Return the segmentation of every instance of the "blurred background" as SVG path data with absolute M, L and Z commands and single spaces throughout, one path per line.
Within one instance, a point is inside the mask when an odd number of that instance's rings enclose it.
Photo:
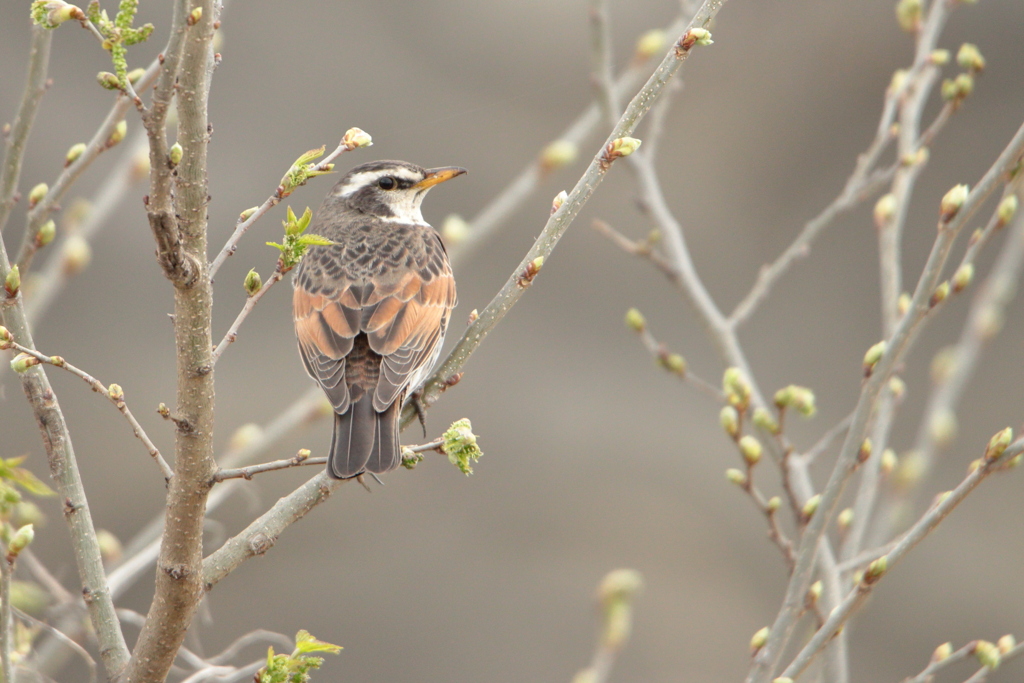
M 632 174 L 617 165 L 560 244 L 529 292 L 468 363 L 464 380 L 428 413 L 430 436 L 469 416 L 486 455 L 468 479 L 437 455 L 367 491 L 350 484 L 288 531 L 266 556 L 248 562 L 216 587 L 196 628 L 207 654 L 256 627 L 292 634 L 301 627 L 346 649 L 326 662 L 318 681 L 568 681 L 591 657 L 596 626 L 595 586 L 608 570 L 632 566 L 646 577 L 632 639 L 616 666 L 614 681 L 740 680 L 747 670 L 749 636 L 775 618 L 787 573 L 758 512 L 722 475 L 740 461 L 718 425 L 718 406 L 658 368 L 622 320 L 627 307 L 638 305 L 658 339 L 685 355 L 693 371 L 717 383 L 723 366 L 685 301 L 648 263 L 625 255 L 588 227 L 597 217 L 638 238 L 651 228 L 636 210 Z M 223 58 L 211 94 L 211 248 L 220 249 L 241 210 L 264 201 L 296 156 L 358 126 L 373 134 L 375 145 L 341 157 L 338 170 L 380 157 L 467 167 L 469 175 L 430 194 L 423 213 L 437 227 L 452 212 L 471 219 L 592 101 L 587 1 L 505 3 L 296 0 L 290 3 L 234 1 L 223 17 Z M 807 221 L 834 198 L 872 137 L 891 74 L 912 60 L 912 38 L 898 29 L 891 2 L 730 1 L 712 28 L 716 43 L 688 60 L 658 158 L 667 197 L 685 227 L 697 268 L 726 312 L 748 291 L 760 266 L 780 253 Z M 937 644 L 1024 633 L 1023 484 L 1019 473 L 991 479 L 883 582 L 850 630 L 854 681 L 895 681 L 922 669 Z M 792 437 L 804 448 L 850 411 L 859 395 L 862 352 L 881 337 L 873 201 L 837 221 L 783 280 L 742 333 L 748 356 L 765 392 L 793 382 L 815 389 L 820 411 L 811 421 L 792 421 Z M 164 453 L 172 453 L 172 430 L 153 411 L 175 397 L 170 287 L 160 273 L 137 185 L 95 241 L 92 260 L 36 328 L 36 345 L 124 388 L 129 404 Z M 988 2 L 956 9 L 940 46 L 976 43 L 989 62 L 971 97 L 940 136 L 915 196 L 905 244 L 905 278 L 915 282 L 933 238 L 937 203 L 949 186 L 977 181 L 1020 124 L 1024 110 L 1024 6 L 1016 2 Z M 162 507 L 163 481 L 122 418 L 75 377 L 50 371 L 75 443 L 96 524 L 127 540 Z M 217 367 L 217 441 L 224 445 L 238 426 L 272 420 L 311 386 L 296 353 L 290 314 L 290 286 L 278 286 L 261 302 Z M 90 138 L 113 100 L 94 80 L 110 63 L 88 33 L 68 24 L 55 35 L 51 88 L 43 101 L 22 177 L 22 189 L 55 178 L 69 145 Z M 993 432 L 1023 420 L 1022 301 L 1015 302 L 964 399 L 960 435 L 921 489 L 918 508 L 958 482 Z M 553 174 L 496 235 L 455 268 L 460 294 L 448 345 L 461 334 L 469 311 L 486 305 L 540 232 L 557 191 L 570 189 L 608 131 L 601 129 L 581 148 L 579 161 Z M 929 387 L 928 364 L 936 351 L 957 339 L 969 295 L 944 308 L 915 349 L 904 375 L 910 389 L 892 438 L 897 451 L 911 447 Z M 217 277 L 214 338 L 219 339 L 244 303 L 243 277 L 252 266 L 269 275 L 277 253 L 263 245 L 281 234 L 282 204 L 255 227 Z M 0 115 L 11 120 L 23 87 L 29 31 L 27 1 L 0 0 Z M 261 475 L 212 516 L 211 548 L 314 473 L 307 469 Z M 0 391 L 0 457 L 23 455 L 41 477 L 47 472 L 40 439 L 17 382 L 6 371 Z M 610 2 L 617 68 L 627 63 L 640 33 L 670 24 L 680 10 L 672 0 Z M 57 501 L 45 500 L 49 522 L 37 535 L 37 552 L 72 592 L 78 585 Z M 153 39 L 130 52 L 131 66 L 145 66 L 166 42 L 168 3 L 143 3 L 139 19 L 157 24 Z M 267 459 L 290 456 L 301 446 L 322 454 L 330 439 L 327 420 L 287 437 Z M 286 200 L 297 210 L 317 207 L 333 180 L 316 179 Z M 113 167 L 118 151 L 102 156 L 72 194 L 89 197 Z M 142 613 L 149 609 L 150 572 L 119 602 Z M 16 213 L 4 236 L 20 242 L 24 213 Z M 1015 661 L 992 680 L 1019 680 L 1024 664 Z M 85 680 L 81 667 L 72 664 L 58 679 Z M 990 247 L 979 265 L 983 275 L 997 250 Z M 141 127 L 131 111 L 129 136 Z M 420 442 L 416 427 L 402 440 Z

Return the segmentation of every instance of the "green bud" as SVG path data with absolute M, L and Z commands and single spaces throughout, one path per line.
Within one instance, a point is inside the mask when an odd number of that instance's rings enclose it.
M 950 51 L 946 49 L 934 49 L 929 56 L 929 61 L 932 65 L 939 66 L 945 66 L 950 60 Z
M 243 222 L 249 219 L 259 208 L 258 206 L 254 206 L 241 212 L 239 216 L 239 222 Z
M 997 647 L 1001 655 L 1004 656 L 1008 655 L 1017 645 L 1015 638 L 1012 634 L 1006 634 L 997 641 Z
M 872 454 L 873 446 L 872 442 L 870 438 L 865 438 L 860 447 L 858 454 L 858 461 L 862 463 L 868 460 Z
M 80 158 L 82 154 L 86 151 L 87 147 L 85 143 L 78 143 L 69 148 L 65 158 L 65 167 L 69 166 Z
M 626 326 L 636 332 L 643 332 L 646 326 L 646 322 L 642 313 L 637 308 L 631 308 L 626 312 L 625 320 Z
M 125 120 L 121 120 L 114 128 L 106 142 L 107 148 L 112 147 L 120 143 L 125 138 L 127 131 L 127 124 Z
M 441 232 L 446 244 L 450 246 L 455 246 L 461 244 L 469 236 L 471 229 L 468 223 L 460 216 L 456 214 L 451 214 L 445 220 Z
M 137 68 L 128 72 L 126 77 L 129 82 L 134 86 L 145 74 L 147 69 L 141 68 Z
M 886 448 L 882 453 L 880 461 L 880 471 L 883 476 L 889 475 L 895 468 L 898 462 L 897 456 L 894 450 L 890 448 Z
M 903 69 L 898 69 L 893 74 L 888 89 L 889 93 L 895 93 L 901 90 L 905 85 L 908 74 L 907 70 Z M 898 124 L 894 124 L 895 128 L 890 134 L 894 136 L 898 133 Z
M 998 668 L 1001 662 L 1001 655 L 998 648 L 989 641 L 980 640 L 975 643 L 974 653 L 979 662 L 982 666 L 993 670 Z
M 757 464 L 760 460 L 762 456 L 763 450 L 761 443 L 754 437 L 750 435 L 741 437 L 738 443 L 739 449 L 742 456 L 748 465 L 752 466 Z
M 929 303 L 933 307 L 944 301 L 948 296 L 951 289 L 949 281 L 944 281 L 939 284 L 933 292 Z
M 186 21 L 189 26 L 193 26 L 201 20 L 203 13 L 202 7 L 197 7 L 192 10 L 188 16 Z
M 56 233 L 56 226 L 55 221 L 49 220 L 40 227 L 36 234 L 35 241 L 37 247 L 44 247 L 51 243 L 55 237 Z
M 540 157 L 541 168 L 545 171 L 552 171 L 563 167 L 571 163 L 576 159 L 578 152 L 578 146 L 574 143 L 568 140 L 556 140 L 545 147 L 542 151 Z
M 737 408 L 740 412 L 744 412 L 749 405 L 751 393 L 751 388 L 740 369 L 736 367 L 731 367 L 726 369 L 723 375 L 723 392 L 730 404 Z
M 72 275 L 78 273 L 88 265 L 91 260 L 91 248 L 86 240 L 80 234 L 71 234 L 64 240 L 62 249 L 63 259 L 62 263 L 65 274 Z
M 899 0 L 896 6 L 896 17 L 900 28 L 909 33 L 916 32 L 920 27 L 923 11 L 922 0 Z
M 809 587 L 807 599 L 809 603 L 813 605 L 819 600 L 823 590 L 823 583 L 821 580 L 817 580 Z
M 0 326 L 0 350 L 5 350 L 9 349 L 13 338 L 9 331 L 6 327 Z
M 348 129 L 342 139 L 341 144 L 345 146 L 349 151 L 359 148 L 367 147 L 373 144 L 371 135 L 356 127 Z
M 709 31 L 703 28 L 691 28 L 681 39 L 677 48 L 677 56 L 679 51 L 686 52 L 690 50 L 693 46 L 708 46 L 713 44 L 712 35 Z
M 46 183 L 40 183 L 32 188 L 28 196 L 28 205 L 30 209 L 35 207 L 38 203 L 44 199 L 50 189 Z
M 448 456 L 450 462 L 459 468 L 459 470 L 468 476 L 473 472 L 471 463 L 478 461 L 483 454 L 477 443 L 477 437 L 472 431 L 472 425 L 468 419 L 463 418 L 453 423 L 443 435 L 442 451 Z
M 866 377 L 871 374 L 875 366 L 883 356 L 887 347 L 887 343 L 883 340 L 870 347 L 866 353 L 863 360 L 863 366 Z
M 121 558 L 123 554 L 123 547 L 119 539 L 111 532 L 105 529 L 97 529 L 96 536 L 104 565 L 107 565 L 118 562 Z
M 20 289 L 21 283 L 20 271 L 19 266 L 16 264 L 11 266 L 5 279 L 4 288 L 8 297 L 11 298 L 15 297 Z
M 767 642 L 770 632 L 770 628 L 766 626 L 758 630 L 752 637 L 750 641 L 750 648 L 752 652 L 756 652 L 762 648 Z
M 874 210 L 874 218 L 876 227 L 882 228 L 890 222 L 896 213 L 898 206 L 896 196 L 890 193 L 883 196 L 877 201 Z
M 884 556 L 877 559 L 870 564 L 862 579 L 865 585 L 870 585 L 878 581 L 888 571 L 888 557 Z
M 758 407 L 754 410 L 752 420 L 755 425 L 761 429 L 771 434 L 775 435 L 779 434 L 780 429 L 777 421 L 767 409 Z
M 124 403 L 124 393 L 122 387 L 115 383 L 108 385 L 107 394 L 110 399 L 117 403 Z
M 820 504 L 821 496 L 820 494 L 816 494 L 807 500 L 801 510 L 801 515 L 804 521 L 808 521 L 815 514 Z
M 183 156 L 183 147 L 177 142 L 168 150 L 168 159 L 171 165 L 172 166 L 176 166 L 180 163 Z
M 86 18 L 85 13 L 77 6 L 58 0 L 33 0 L 30 11 L 33 22 L 47 29 L 54 29 L 63 23 L 72 19 L 81 21 Z
M 969 187 L 963 183 L 955 186 L 945 194 L 940 203 L 940 216 L 943 222 L 947 222 L 955 216 L 968 198 L 969 194 Z
M 636 151 L 642 143 L 640 139 L 629 137 L 623 137 L 615 139 L 609 143 L 607 150 L 607 157 L 611 160 L 621 157 L 630 155 Z
M 960 266 L 954 274 L 952 281 L 952 288 L 953 292 L 958 293 L 971 284 L 974 274 L 974 268 L 973 264 L 968 263 Z
M 974 86 L 974 77 L 967 73 L 961 73 L 953 79 L 945 79 L 942 83 L 940 89 L 943 98 L 948 101 L 959 101 L 964 99 L 972 94 Z
M 902 316 L 908 312 L 913 299 L 910 294 L 906 292 L 902 292 L 898 298 L 897 305 L 898 314 Z
M 104 88 L 108 90 L 118 90 L 120 87 L 120 83 L 117 76 L 111 72 L 101 71 L 96 76 L 98 83 Z
M 677 353 L 667 353 L 660 359 L 666 369 L 680 376 L 685 376 L 687 365 L 684 357 Z
M 997 213 L 998 220 L 1000 227 L 1008 224 L 1015 214 L 1017 210 L 1019 201 L 1016 195 L 1012 194 L 1003 198 L 998 206 Z
M 778 511 L 781 506 L 782 502 L 780 496 L 772 496 L 766 503 L 766 510 L 768 513 L 773 514 Z
M 249 297 L 254 296 L 263 286 L 262 280 L 259 274 L 255 269 L 251 269 L 245 277 L 243 285 L 246 292 Z
M 737 438 L 739 434 L 739 415 L 735 408 L 727 405 L 722 408 L 720 412 L 720 424 L 728 435 L 732 438 Z
M 854 510 L 851 508 L 846 508 L 841 511 L 837 517 L 837 525 L 840 532 L 844 532 L 849 528 L 853 521 L 854 517 Z
M 984 456 L 985 460 L 994 460 L 1000 457 L 1005 451 L 1013 440 L 1013 428 L 1007 427 L 992 436 L 987 446 Z
M 941 662 L 947 659 L 953 652 L 953 647 L 950 642 L 946 642 L 937 647 L 934 651 L 932 656 L 931 661 L 935 663 Z
M 957 62 L 960 66 L 973 72 L 980 72 L 985 68 L 986 62 L 976 45 L 969 43 L 963 43 L 959 49 L 957 55 Z
M 34 540 L 34 528 L 32 524 L 26 524 L 18 529 L 8 545 L 7 562 L 11 562 Z
M 665 31 L 660 29 L 654 29 L 646 32 L 641 35 L 637 42 L 634 55 L 637 61 L 644 61 L 655 55 L 663 53 L 666 48 L 668 39 Z
M 567 192 L 563 190 L 558 193 L 554 198 L 552 202 L 552 206 L 550 212 L 552 215 L 557 212 L 560 207 L 564 204 L 568 197 Z
M 741 487 L 745 487 L 747 483 L 747 478 L 744 472 L 735 468 L 728 468 L 725 473 L 727 480 L 736 485 Z

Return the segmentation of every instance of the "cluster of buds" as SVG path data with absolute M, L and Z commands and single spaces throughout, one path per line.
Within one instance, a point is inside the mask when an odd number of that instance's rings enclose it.
M 441 449 L 448 457 L 449 461 L 467 476 L 473 473 L 472 463 L 477 462 L 483 454 L 477 442 L 477 436 L 473 432 L 470 420 L 463 418 L 453 423 L 443 434 Z
M 812 417 L 816 411 L 815 395 L 811 389 L 796 385 L 789 385 L 777 391 L 774 396 L 774 403 L 780 411 L 790 408 L 794 409 L 805 417 Z
M 895 8 L 897 21 L 901 29 L 909 33 L 917 32 L 920 28 L 923 15 L 923 9 L 922 0 L 899 0 Z
M 962 73 L 951 79 L 944 79 L 940 87 L 941 94 L 944 99 L 958 106 L 969 96 L 972 94 L 974 86 L 974 77 L 969 73 Z
M 729 404 L 742 413 L 746 411 L 749 406 L 751 397 L 751 389 L 750 385 L 739 368 L 735 367 L 731 367 L 726 369 L 723 375 L 723 392 Z
M 269 242 L 265 243 L 279 250 L 280 254 L 278 267 L 283 274 L 298 264 L 311 246 L 328 246 L 334 244 L 331 240 L 315 234 L 304 234 L 310 223 L 312 216 L 311 210 L 307 207 L 301 217 L 297 217 L 289 205 L 286 214 L 286 218 L 283 222 L 285 232 L 283 244 Z
M 1002 654 L 997 646 L 988 641 L 979 640 L 974 643 L 973 653 L 981 665 L 991 670 L 997 669 L 1002 661 Z

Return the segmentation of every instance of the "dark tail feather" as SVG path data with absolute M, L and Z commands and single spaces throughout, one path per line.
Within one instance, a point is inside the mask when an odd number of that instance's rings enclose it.
M 397 401 L 383 413 L 378 413 L 373 409 L 371 396 L 366 395 L 351 403 L 345 414 L 335 414 L 334 430 L 327 470 L 328 475 L 337 479 L 348 479 L 367 472 L 380 473 L 389 471 L 400 465 L 400 450 L 398 439 L 399 402 Z

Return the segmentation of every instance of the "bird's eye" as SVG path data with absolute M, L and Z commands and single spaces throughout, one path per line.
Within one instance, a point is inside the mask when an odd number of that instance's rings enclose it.
M 394 178 L 387 176 L 378 179 L 378 186 L 382 189 L 387 190 L 391 190 L 396 186 L 396 182 Z

